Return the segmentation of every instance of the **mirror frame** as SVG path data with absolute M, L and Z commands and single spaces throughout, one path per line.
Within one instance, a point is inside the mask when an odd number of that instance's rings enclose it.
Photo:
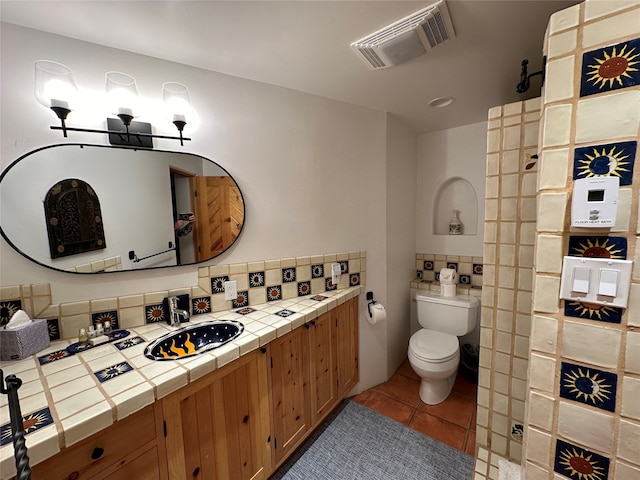
M 0 223 L 0 234 L 9 246 L 29 261 L 51 270 L 64 273 L 81 275 L 112 274 L 131 272 L 137 272 L 167 268 L 186 267 L 209 262 L 223 254 L 232 248 L 236 243 L 243 233 L 247 215 L 245 199 L 241 188 L 236 180 L 224 167 L 210 159 L 199 154 L 169 150 L 153 149 L 130 147 L 81 143 L 60 143 L 37 148 L 22 155 L 7 166 L 0 174 L 0 188 L 6 175 L 11 171 L 14 166 L 27 157 L 48 149 L 59 147 L 75 146 L 80 148 L 89 147 L 95 147 L 133 151 L 157 152 L 193 156 L 213 163 L 223 171 L 233 180 L 237 187 L 243 204 L 243 222 L 237 235 L 233 241 L 224 250 L 210 258 L 196 262 L 175 265 L 153 266 L 134 269 L 93 272 L 74 272 L 48 265 L 30 256 L 17 247 L 14 243 L 7 235 L 4 229 Z

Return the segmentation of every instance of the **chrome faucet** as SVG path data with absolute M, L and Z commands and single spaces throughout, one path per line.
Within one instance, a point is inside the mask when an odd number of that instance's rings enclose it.
M 171 326 L 180 327 L 181 323 L 181 318 L 184 318 L 185 321 L 189 319 L 190 315 L 188 311 L 178 308 L 178 298 L 175 296 L 171 297 L 168 297 L 169 315 L 169 323 Z

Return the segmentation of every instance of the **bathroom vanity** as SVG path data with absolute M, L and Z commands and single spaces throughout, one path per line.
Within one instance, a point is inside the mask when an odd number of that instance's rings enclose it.
M 308 316 L 304 323 L 260 346 L 245 352 L 236 359 L 189 382 L 184 386 L 162 397 L 156 392 L 156 401 L 93 435 L 66 448 L 32 468 L 33 479 L 62 480 L 72 479 L 112 480 L 265 479 L 277 469 L 348 393 L 358 381 L 358 296 L 362 287 L 356 287 L 335 296 L 331 306 L 318 309 L 317 314 Z M 174 362 L 161 362 L 170 368 Z

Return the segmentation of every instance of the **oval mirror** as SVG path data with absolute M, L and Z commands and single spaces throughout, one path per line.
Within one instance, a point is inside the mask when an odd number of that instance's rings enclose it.
M 224 252 L 236 241 L 244 225 L 244 203 L 242 194 L 236 182 L 224 168 L 206 158 L 196 155 L 175 152 L 77 144 L 47 146 L 26 154 L 10 165 L 0 176 L 0 232 L 12 247 L 28 259 L 52 269 L 77 273 L 95 273 L 154 268 L 193 264 L 209 260 Z

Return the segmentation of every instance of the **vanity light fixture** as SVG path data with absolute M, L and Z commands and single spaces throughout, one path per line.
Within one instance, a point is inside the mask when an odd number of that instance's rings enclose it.
M 107 72 L 105 89 L 110 112 L 119 119 L 107 118 L 108 130 L 103 130 L 68 127 L 66 123 L 67 116 L 74 110 L 78 94 L 71 70 L 66 66 L 56 62 L 45 60 L 35 61 L 35 95 L 38 102 L 54 111 L 61 122 L 61 126 L 49 126 L 53 130 L 62 130 L 64 138 L 71 131 L 89 133 L 107 134 L 111 144 L 148 148 L 153 148 L 152 138 L 179 140 L 181 145 L 192 139 L 183 136 L 183 131 L 192 114 L 191 105 L 187 88 L 181 84 L 170 82 L 163 84 L 163 96 L 165 108 L 179 132 L 179 136 L 156 135 L 151 133 L 151 123 L 133 122 L 134 118 L 140 115 L 140 106 L 135 78 L 122 72 Z

